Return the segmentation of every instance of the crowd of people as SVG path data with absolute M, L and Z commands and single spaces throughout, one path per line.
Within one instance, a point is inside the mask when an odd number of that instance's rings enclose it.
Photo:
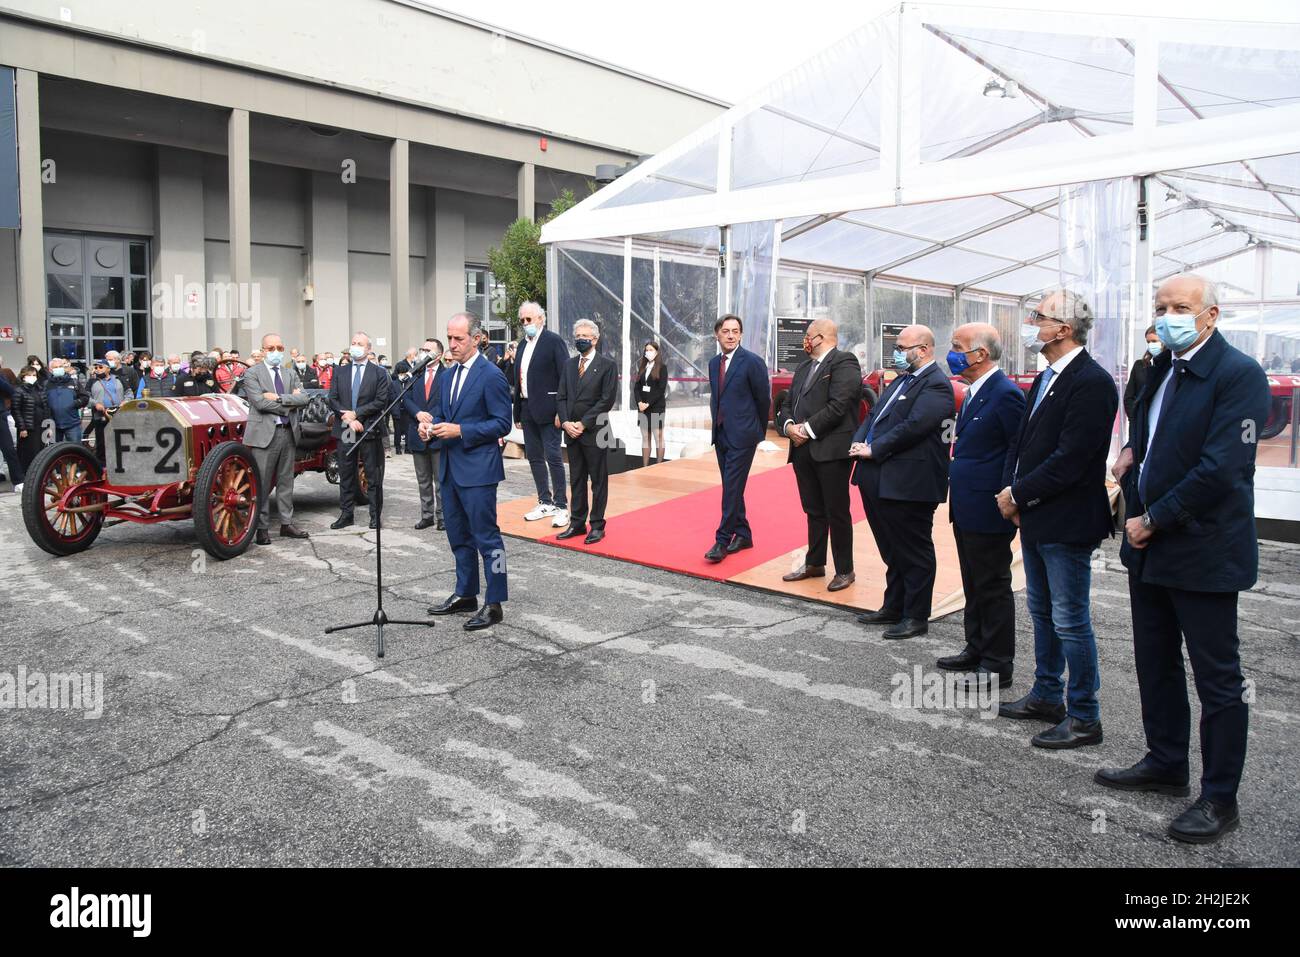
M 1018 644 L 1012 582 L 1013 543 L 1019 536 L 1032 629 L 1033 681 L 1026 695 L 998 706 L 1002 719 L 1046 722 L 1029 743 L 1054 750 L 1100 745 L 1103 739 L 1097 647 L 1090 607 L 1091 562 L 1100 543 L 1118 530 L 1131 599 L 1134 649 L 1148 753 L 1131 767 L 1100 769 L 1096 783 L 1121 790 L 1188 794 L 1190 718 L 1182 653 L 1186 645 L 1201 706 L 1202 770 L 1199 798 L 1170 824 L 1170 835 L 1186 842 L 1211 842 L 1238 824 L 1237 792 L 1244 765 L 1248 712 L 1237 638 L 1237 594 L 1255 584 L 1258 560 L 1253 501 L 1255 431 L 1268 417 L 1268 382 L 1259 364 L 1233 347 L 1217 329 L 1219 307 L 1214 283 L 1191 273 L 1166 280 L 1156 293 L 1146 352 L 1124 395 L 1130 438 L 1107 473 L 1120 400 L 1114 379 L 1085 348 L 1095 319 L 1086 299 L 1062 288 L 1042 296 L 1020 327 L 1023 348 L 1046 362 L 1026 395 L 998 366 L 1004 350 L 997 328 L 976 322 L 955 328 L 945 356 L 931 328 L 912 324 L 898 333 L 891 361 L 898 374 L 860 422 L 861 374 L 857 357 L 839 347 L 834 321 L 810 322 L 802 342 L 805 355 L 772 421 L 785 439 L 807 525 L 807 552 L 786 582 L 824 579 L 832 592 L 855 582 L 850 490 L 857 487 L 887 579 L 881 605 L 856 617 L 890 641 L 927 633 L 937 569 L 932 520 L 946 501 L 965 595 L 964 648 L 935 662 L 973 691 L 1009 688 Z M 307 357 L 269 333 L 232 389 L 250 403 L 245 436 L 265 477 L 274 474 L 282 537 L 307 538 L 293 523 L 293 452 L 307 389 L 326 389 L 335 437 L 357 458 L 366 477 L 370 528 L 381 527 L 386 436 L 413 458 L 422 512 L 415 528 L 445 530 L 456 564 L 456 589 L 429 614 L 469 613 L 467 631 L 501 622 L 508 593 L 504 545 L 497 519 L 497 487 L 504 478 L 502 440 L 519 429 L 539 501 L 524 517 L 562 530 L 556 537 L 595 544 L 608 534 L 610 414 L 618 399 L 618 369 L 600 349 L 601 328 L 588 318 L 572 324 L 573 346 L 548 327 L 542 306 L 527 301 L 518 310 L 523 337 L 498 356 L 476 315 L 460 312 L 447 322 L 447 346 L 429 337 L 391 368 L 358 331 L 345 351 Z M 19 474 L 43 441 L 77 440 L 86 408 L 102 455 L 103 416 L 131 395 L 195 395 L 218 390 L 238 353 L 212 350 L 189 357 L 109 354 L 93 363 L 89 386 L 66 361 L 29 358 L 17 386 L 3 385 L 18 427 Z M 755 545 L 744 494 L 757 447 L 767 437 L 771 396 L 767 362 L 743 347 L 744 319 L 728 314 L 715 323 L 716 353 L 708 365 L 712 439 L 722 484 L 720 519 L 704 561 L 717 564 Z M 666 373 L 657 343 L 647 342 L 638 360 L 632 388 L 641 425 L 643 463 L 649 464 L 652 441 L 662 462 Z M 339 514 L 331 529 L 350 527 L 360 494 L 356 469 L 341 468 Z M 269 544 L 269 511 L 264 484 L 257 543 Z M 1122 517 L 1117 523 L 1108 474 L 1121 491 Z M 966 384 L 959 411 L 950 375 Z

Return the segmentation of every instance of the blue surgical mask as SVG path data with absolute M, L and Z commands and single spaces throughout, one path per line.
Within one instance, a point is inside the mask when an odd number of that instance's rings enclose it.
M 62 367 L 56 367 L 50 370 L 52 375 L 57 378 L 63 378 L 66 374 L 66 369 Z
M 911 367 L 907 357 L 908 350 L 901 349 L 896 347 L 893 351 L 892 358 L 892 363 L 894 368 L 900 371 L 906 371 Z
M 524 332 L 526 337 L 531 338 L 535 337 L 539 334 L 540 330 L 538 326 L 532 324 L 524 326 Z
M 1161 342 L 1168 348 L 1176 352 L 1182 351 L 1190 347 L 1200 335 L 1195 322 L 1207 309 L 1195 314 L 1183 313 L 1168 313 L 1155 319 L 1156 332 Z
M 1146 346 L 1148 352 L 1153 358 L 1159 355 L 1163 348 L 1160 342 L 1148 342 Z
M 953 375 L 959 375 L 970 366 L 966 353 L 952 350 L 947 355 L 947 363 Z
M 265 356 L 265 363 L 272 368 L 282 366 L 284 356 L 283 352 L 273 350 L 267 352 Z
M 575 341 L 575 345 L 579 352 L 584 354 L 591 350 L 593 344 L 592 340 L 584 338 L 577 338 Z
M 366 354 L 366 350 L 364 348 L 357 345 L 353 345 L 349 347 L 349 354 L 353 360 L 359 361 L 365 358 Z

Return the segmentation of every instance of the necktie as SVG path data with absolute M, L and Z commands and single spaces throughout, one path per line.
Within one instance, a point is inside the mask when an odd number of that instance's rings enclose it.
M 464 370 L 464 366 L 458 363 L 453 379 L 451 394 L 451 402 L 453 407 L 457 401 L 461 377 Z
M 869 428 L 865 444 L 871 445 L 874 435 L 874 427 L 890 406 L 891 407 L 900 398 L 905 391 L 909 382 L 915 377 L 910 373 L 906 373 L 902 378 L 897 390 L 887 403 L 880 409 L 879 413 L 873 419 Z
M 352 401 L 354 408 L 358 403 L 360 387 L 364 371 L 364 364 L 358 364 L 354 366 L 352 388 Z
M 1040 382 L 1039 387 L 1031 413 L 1031 418 L 1038 408 L 1048 392 L 1050 383 L 1055 374 L 1054 369 L 1049 365 L 1044 371 Z
M 1170 379 L 1165 387 L 1156 421 L 1156 430 L 1160 428 L 1171 408 L 1176 393 L 1182 380 L 1187 360 L 1178 358 L 1173 364 L 1169 373 Z M 1144 503 L 1150 504 L 1147 495 L 1147 479 L 1148 471 L 1146 467 L 1154 434 L 1147 436 L 1147 446 L 1139 475 L 1139 495 Z
M 425 396 L 426 404 L 429 400 L 431 395 L 431 390 L 434 377 L 434 368 L 431 366 L 426 369 L 425 376 Z
M 819 370 L 820 360 L 814 360 L 806 378 L 801 385 L 801 389 L 796 397 L 792 412 L 797 420 L 800 403 L 803 397 L 809 390 L 812 384 L 816 379 Z
M 273 373 L 274 383 L 277 394 L 281 395 L 285 392 L 279 368 L 275 368 Z M 278 424 L 283 424 L 287 422 L 287 417 L 278 414 L 277 419 Z
M 582 356 L 579 363 L 578 372 L 580 379 L 585 374 L 585 370 L 587 361 L 587 356 Z

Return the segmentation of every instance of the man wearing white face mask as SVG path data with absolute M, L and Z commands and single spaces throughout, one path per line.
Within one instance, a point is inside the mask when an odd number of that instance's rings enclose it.
M 1190 843 L 1209 843 L 1238 825 L 1237 792 L 1244 766 L 1248 720 L 1237 633 L 1238 593 L 1255 585 L 1258 562 L 1253 490 L 1257 432 L 1268 416 L 1270 399 L 1266 375 L 1252 359 L 1231 346 L 1215 327 L 1220 313 L 1213 283 L 1189 273 L 1166 281 L 1155 294 L 1155 328 L 1166 350 L 1152 362 L 1149 378 L 1134 410 L 1130 440 L 1113 469 L 1125 490 L 1127 512 L 1121 559 L 1128 570 L 1135 659 L 1148 753 L 1133 767 L 1097 771 L 1096 783 L 1119 789 L 1188 795 L 1190 716 L 1183 659 L 1184 641 L 1199 697 L 1202 768 L 1199 799 L 1170 824 L 1169 836 Z
M 565 529 L 569 524 L 564 465 L 561 449 L 561 431 L 557 411 L 558 390 L 569 356 L 564 340 L 557 334 L 545 328 L 545 313 L 536 302 L 523 302 L 517 311 L 525 335 L 516 348 L 516 360 L 511 371 L 514 423 L 524 434 L 525 454 L 529 462 L 538 496 L 538 505 L 524 516 L 528 522 L 550 518 L 552 527 Z
M 1041 352 L 1049 363 L 1032 386 L 1018 431 L 1011 441 L 1003 471 L 1004 488 L 996 498 L 1002 517 L 1019 524 L 1029 609 L 1034 628 L 1036 670 L 1033 688 L 1020 700 L 999 706 L 1000 717 L 1045 720 L 1055 726 L 1032 737 L 1033 746 L 1059 750 L 1102 743 L 1096 642 L 1090 615 L 1091 553 L 1113 530 L 1105 477 L 1107 456 L 1119 398 L 1114 379 L 1084 349 L 1094 319 L 1089 305 L 1077 294 L 1059 288 L 1045 296 L 1022 327 L 1022 342 L 1030 352 Z M 1068 688 L 1062 681 L 1068 667 Z
M 360 438 L 386 408 L 390 399 L 390 377 L 383 369 L 368 360 L 371 339 L 363 331 L 353 336 L 349 349 L 350 365 L 339 367 L 333 379 L 327 403 L 335 414 L 333 431 L 341 441 L 339 450 L 340 480 L 340 516 L 330 527 L 335 530 L 353 525 L 353 510 L 357 489 L 355 462 L 360 461 L 365 469 L 367 479 L 371 529 L 378 529 L 382 510 L 383 453 L 381 440 L 387 428 L 381 421 L 364 441 Z M 346 451 L 354 442 L 361 442 L 361 447 L 345 458 Z

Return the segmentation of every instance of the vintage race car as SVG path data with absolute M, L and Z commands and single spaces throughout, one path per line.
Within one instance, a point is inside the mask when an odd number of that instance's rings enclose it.
M 249 408 L 242 398 L 224 392 L 195 397 L 129 399 L 116 410 L 105 429 L 106 461 L 102 467 L 92 450 L 79 443 L 62 442 L 44 449 L 31 464 L 21 499 L 26 528 L 37 545 L 53 555 L 70 555 L 88 548 L 104 526 L 126 521 L 144 524 L 192 518 L 199 543 L 214 558 L 225 560 L 243 553 L 254 539 L 259 511 L 259 491 L 264 481 L 252 455 L 241 442 Z M 302 438 L 296 450 L 295 473 L 322 471 L 333 485 L 338 482 L 339 452 L 323 391 L 312 390 L 312 400 L 300 414 Z M 358 468 L 359 485 L 365 494 L 365 470 Z

